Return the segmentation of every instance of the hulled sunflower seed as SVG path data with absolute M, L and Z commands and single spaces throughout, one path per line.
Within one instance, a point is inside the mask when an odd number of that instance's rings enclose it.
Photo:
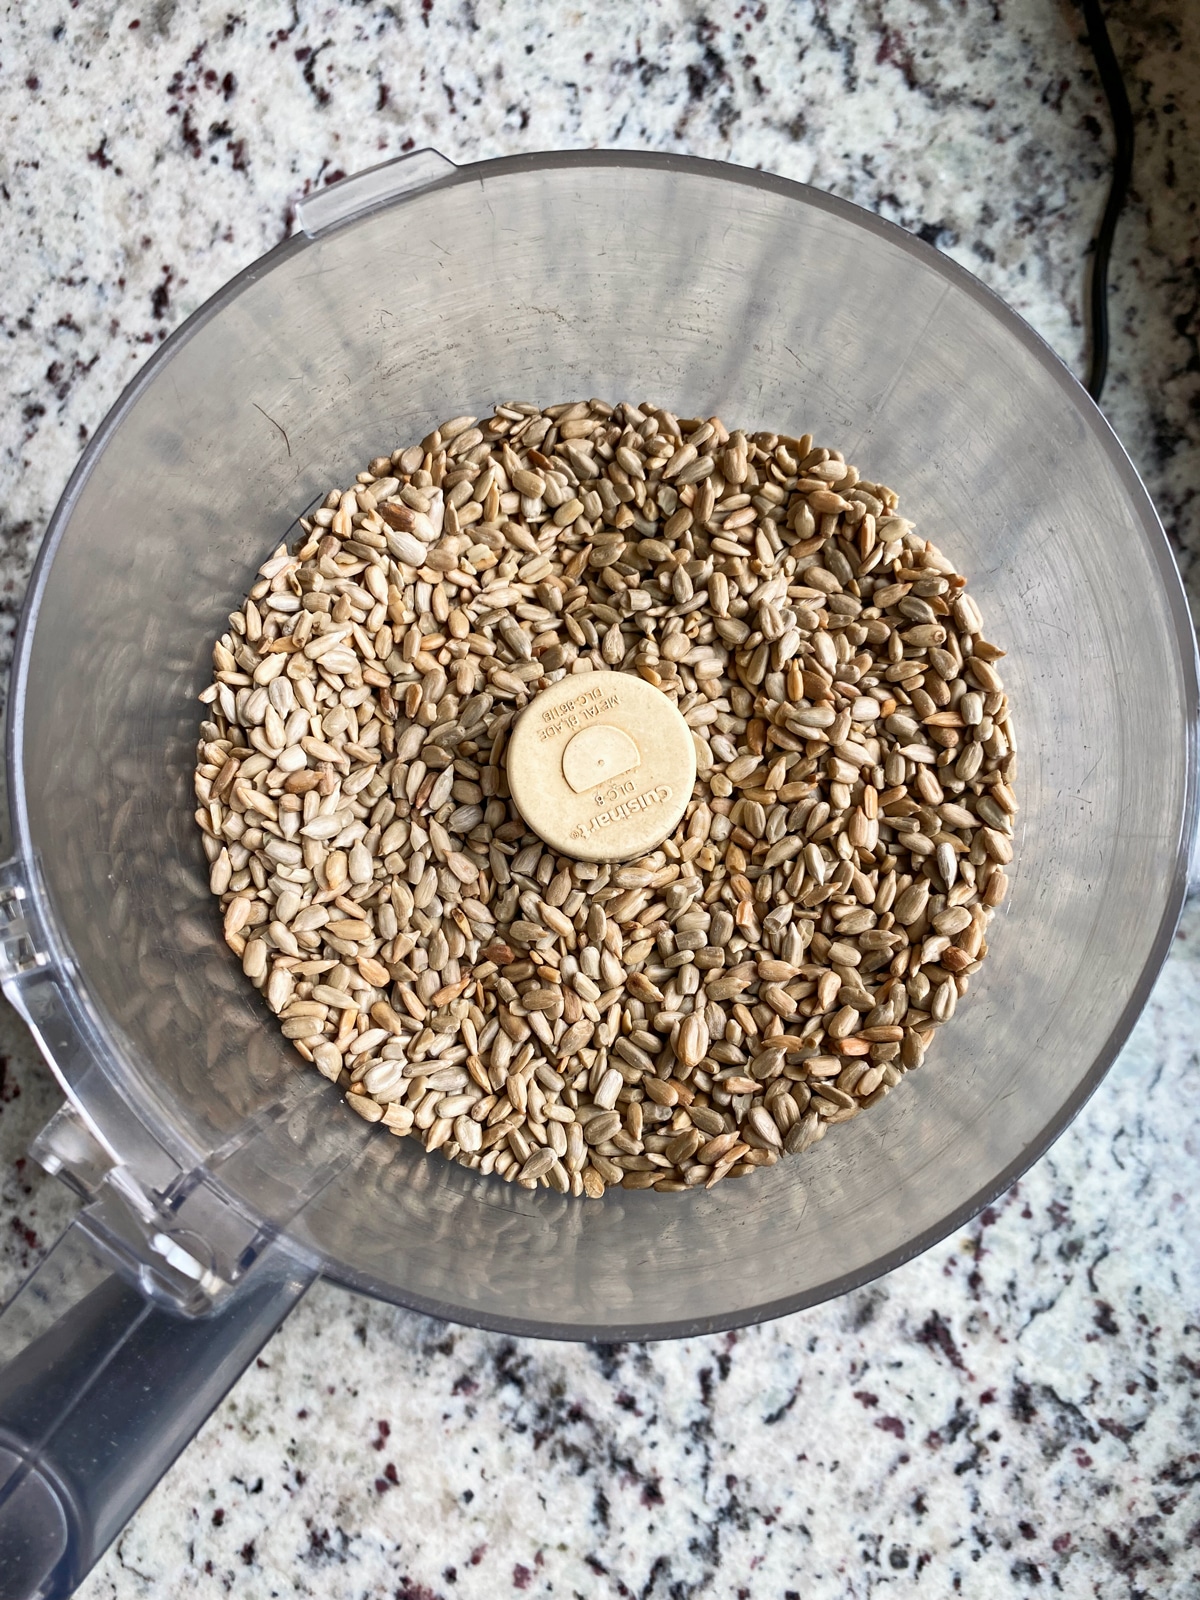
M 921 1064 L 935 1028 L 951 1017 L 981 957 L 1018 839 L 1011 712 L 979 610 L 953 566 L 897 512 L 895 494 L 812 442 L 597 401 L 558 406 L 501 405 L 488 420 L 457 416 L 415 445 L 381 457 L 303 523 L 294 550 L 275 549 L 215 646 L 194 777 L 211 890 L 222 908 L 224 937 L 289 1038 L 365 1119 L 505 1180 L 598 1198 L 610 1184 L 672 1192 L 712 1185 L 806 1150 Z M 643 859 L 610 867 L 557 858 L 526 827 L 507 796 L 504 745 L 515 716 L 536 693 L 567 676 L 614 669 L 639 674 L 679 706 L 698 750 L 696 790 L 675 834 Z

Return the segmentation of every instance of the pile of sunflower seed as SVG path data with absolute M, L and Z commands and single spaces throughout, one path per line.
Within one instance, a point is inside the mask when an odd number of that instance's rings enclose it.
M 195 779 L 200 827 L 228 943 L 298 1053 L 339 1086 L 359 1115 L 481 1173 L 595 1198 L 611 1185 L 675 1192 L 772 1165 L 883 1098 L 923 1058 L 935 1027 L 949 1019 L 979 966 L 1012 855 L 1015 756 L 1006 695 L 965 578 L 897 512 L 897 496 L 810 438 L 727 430 L 718 418 L 681 419 L 653 405 L 591 401 L 548 406 L 506 402 L 484 421 L 461 415 L 371 466 L 302 521 L 296 547 L 277 549 L 215 646 Z M 647 857 L 609 867 L 556 856 L 526 827 L 507 794 L 504 746 L 515 716 L 534 694 L 567 675 L 601 669 L 638 673 L 675 703 L 694 735 L 699 775 L 677 831 Z

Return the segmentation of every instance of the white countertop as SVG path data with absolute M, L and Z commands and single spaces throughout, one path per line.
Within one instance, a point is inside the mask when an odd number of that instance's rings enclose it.
M 1009 1194 L 956 1236 L 867 1289 L 760 1328 L 679 1343 L 594 1349 L 467 1331 L 317 1286 L 79 1591 L 86 1599 L 296 1595 L 349 1600 L 492 1600 L 499 1595 L 781 1600 L 895 1594 L 1187 1596 L 1200 1584 L 1200 1202 L 1197 1198 L 1200 911 L 1192 909 L 1134 1038 L 1077 1122 Z M 0 641 L 5 657 L 39 535 L 83 445 L 148 352 L 204 298 L 288 231 L 294 200 L 336 175 L 429 144 L 458 162 L 528 150 L 602 145 L 676 150 L 768 169 L 827 188 L 922 233 L 994 287 L 1079 371 L 1082 364 L 1085 257 L 1106 192 L 1110 133 L 1074 8 L 1019 0 L 955 7 L 906 1 L 710 6 L 655 0 L 578 11 L 541 0 L 415 0 L 411 5 L 153 4 L 59 9 L 21 0 L 0 46 L 0 205 L 7 224 L 0 375 Z M 1108 410 L 1185 556 L 1200 545 L 1197 300 L 1200 121 L 1191 90 L 1200 61 L 1200 22 L 1180 4 L 1144 6 L 1137 40 L 1113 29 L 1140 124 L 1135 196 L 1121 226 L 1115 264 Z M 0 1293 L 8 1294 L 71 1214 L 68 1194 L 20 1157 L 58 1098 L 19 1022 L 0 1016 Z

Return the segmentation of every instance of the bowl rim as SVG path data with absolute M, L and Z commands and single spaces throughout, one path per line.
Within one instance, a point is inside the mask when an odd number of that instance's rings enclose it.
M 434 190 L 543 170 L 623 167 L 685 174 L 759 189 L 832 216 L 885 240 L 966 295 L 1036 359 L 1098 444 L 1120 482 L 1151 554 L 1174 626 L 1184 695 L 1185 778 L 1174 865 L 1153 945 L 1109 1037 L 1080 1082 L 1044 1127 L 1002 1171 L 920 1233 L 862 1267 L 824 1280 L 813 1288 L 734 1311 L 679 1319 L 607 1324 L 593 1328 L 460 1306 L 379 1282 L 307 1243 L 296 1241 L 296 1254 L 318 1263 L 322 1275 L 344 1287 L 444 1320 L 518 1336 L 600 1343 L 691 1337 L 764 1322 L 832 1300 L 880 1278 L 952 1235 L 1012 1186 L 1053 1144 L 1092 1096 L 1130 1035 L 1169 952 L 1187 892 L 1198 810 L 1197 747 L 1200 724 L 1200 665 L 1194 628 L 1178 566 L 1148 491 L 1116 433 L 1081 383 L 1039 334 L 994 291 L 936 248 L 864 208 L 807 184 L 732 163 L 669 153 L 603 149 L 538 152 L 446 166 L 432 180 L 372 199 L 310 235 L 298 230 L 230 278 L 167 337 L 122 391 L 92 436 L 57 502 L 33 566 L 14 642 L 6 746 L 13 856 L 31 884 L 37 883 L 23 751 L 31 651 L 48 575 L 81 491 L 125 417 L 180 348 L 256 281 L 321 238 Z M 114 1056 L 117 1042 L 78 987 L 78 970 L 48 902 L 34 907 L 54 971 L 72 974 L 73 982 L 62 985 L 65 1001 L 85 1038 L 101 1034 Z M 125 1109 L 161 1146 L 195 1161 L 204 1159 L 172 1121 L 167 1126 L 149 1092 L 141 1104 Z M 87 1113 L 88 1108 L 39 1035 L 39 1042 L 67 1095 Z M 223 1195 L 236 1211 L 250 1213 L 245 1200 L 227 1189 Z M 342 180 L 349 188 L 363 173 Z

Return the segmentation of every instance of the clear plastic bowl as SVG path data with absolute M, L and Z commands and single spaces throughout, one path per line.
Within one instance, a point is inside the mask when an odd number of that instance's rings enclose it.
M 459 170 L 430 153 L 328 190 L 304 211 L 304 230 L 235 279 L 163 345 L 97 433 L 55 516 L 24 617 L 12 694 L 12 784 L 26 964 L 10 963 L 7 990 L 34 1022 L 75 1103 L 78 1154 L 64 1133 L 47 1146 L 87 1192 L 136 1191 L 204 1291 L 234 1279 L 273 1234 L 340 1283 L 456 1320 L 561 1338 L 653 1337 L 721 1328 L 806 1306 L 884 1272 L 960 1225 L 1043 1151 L 1094 1088 L 1126 1036 L 1165 954 L 1182 900 L 1195 807 L 1196 669 L 1189 617 L 1167 543 L 1129 460 L 1081 388 L 1029 329 L 964 272 L 893 227 L 827 196 L 754 172 L 678 158 L 592 153 L 501 160 Z M 482 411 L 505 395 L 550 401 L 590 395 L 643 398 L 744 426 L 810 431 L 901 492 L 903 510 L 966 571 L 1005 662 L 1022 757 L 1013 888 L 981 975 L 919 1074 L 803 1157 L 707 1194 L 611 1194 L 599 1205 L 513 1189 L 371 1132 L 289 1048 L 221 941 L 192 814 L 191 765 L 212 640 L 264 557 L 326 486 L 450 414 Z

